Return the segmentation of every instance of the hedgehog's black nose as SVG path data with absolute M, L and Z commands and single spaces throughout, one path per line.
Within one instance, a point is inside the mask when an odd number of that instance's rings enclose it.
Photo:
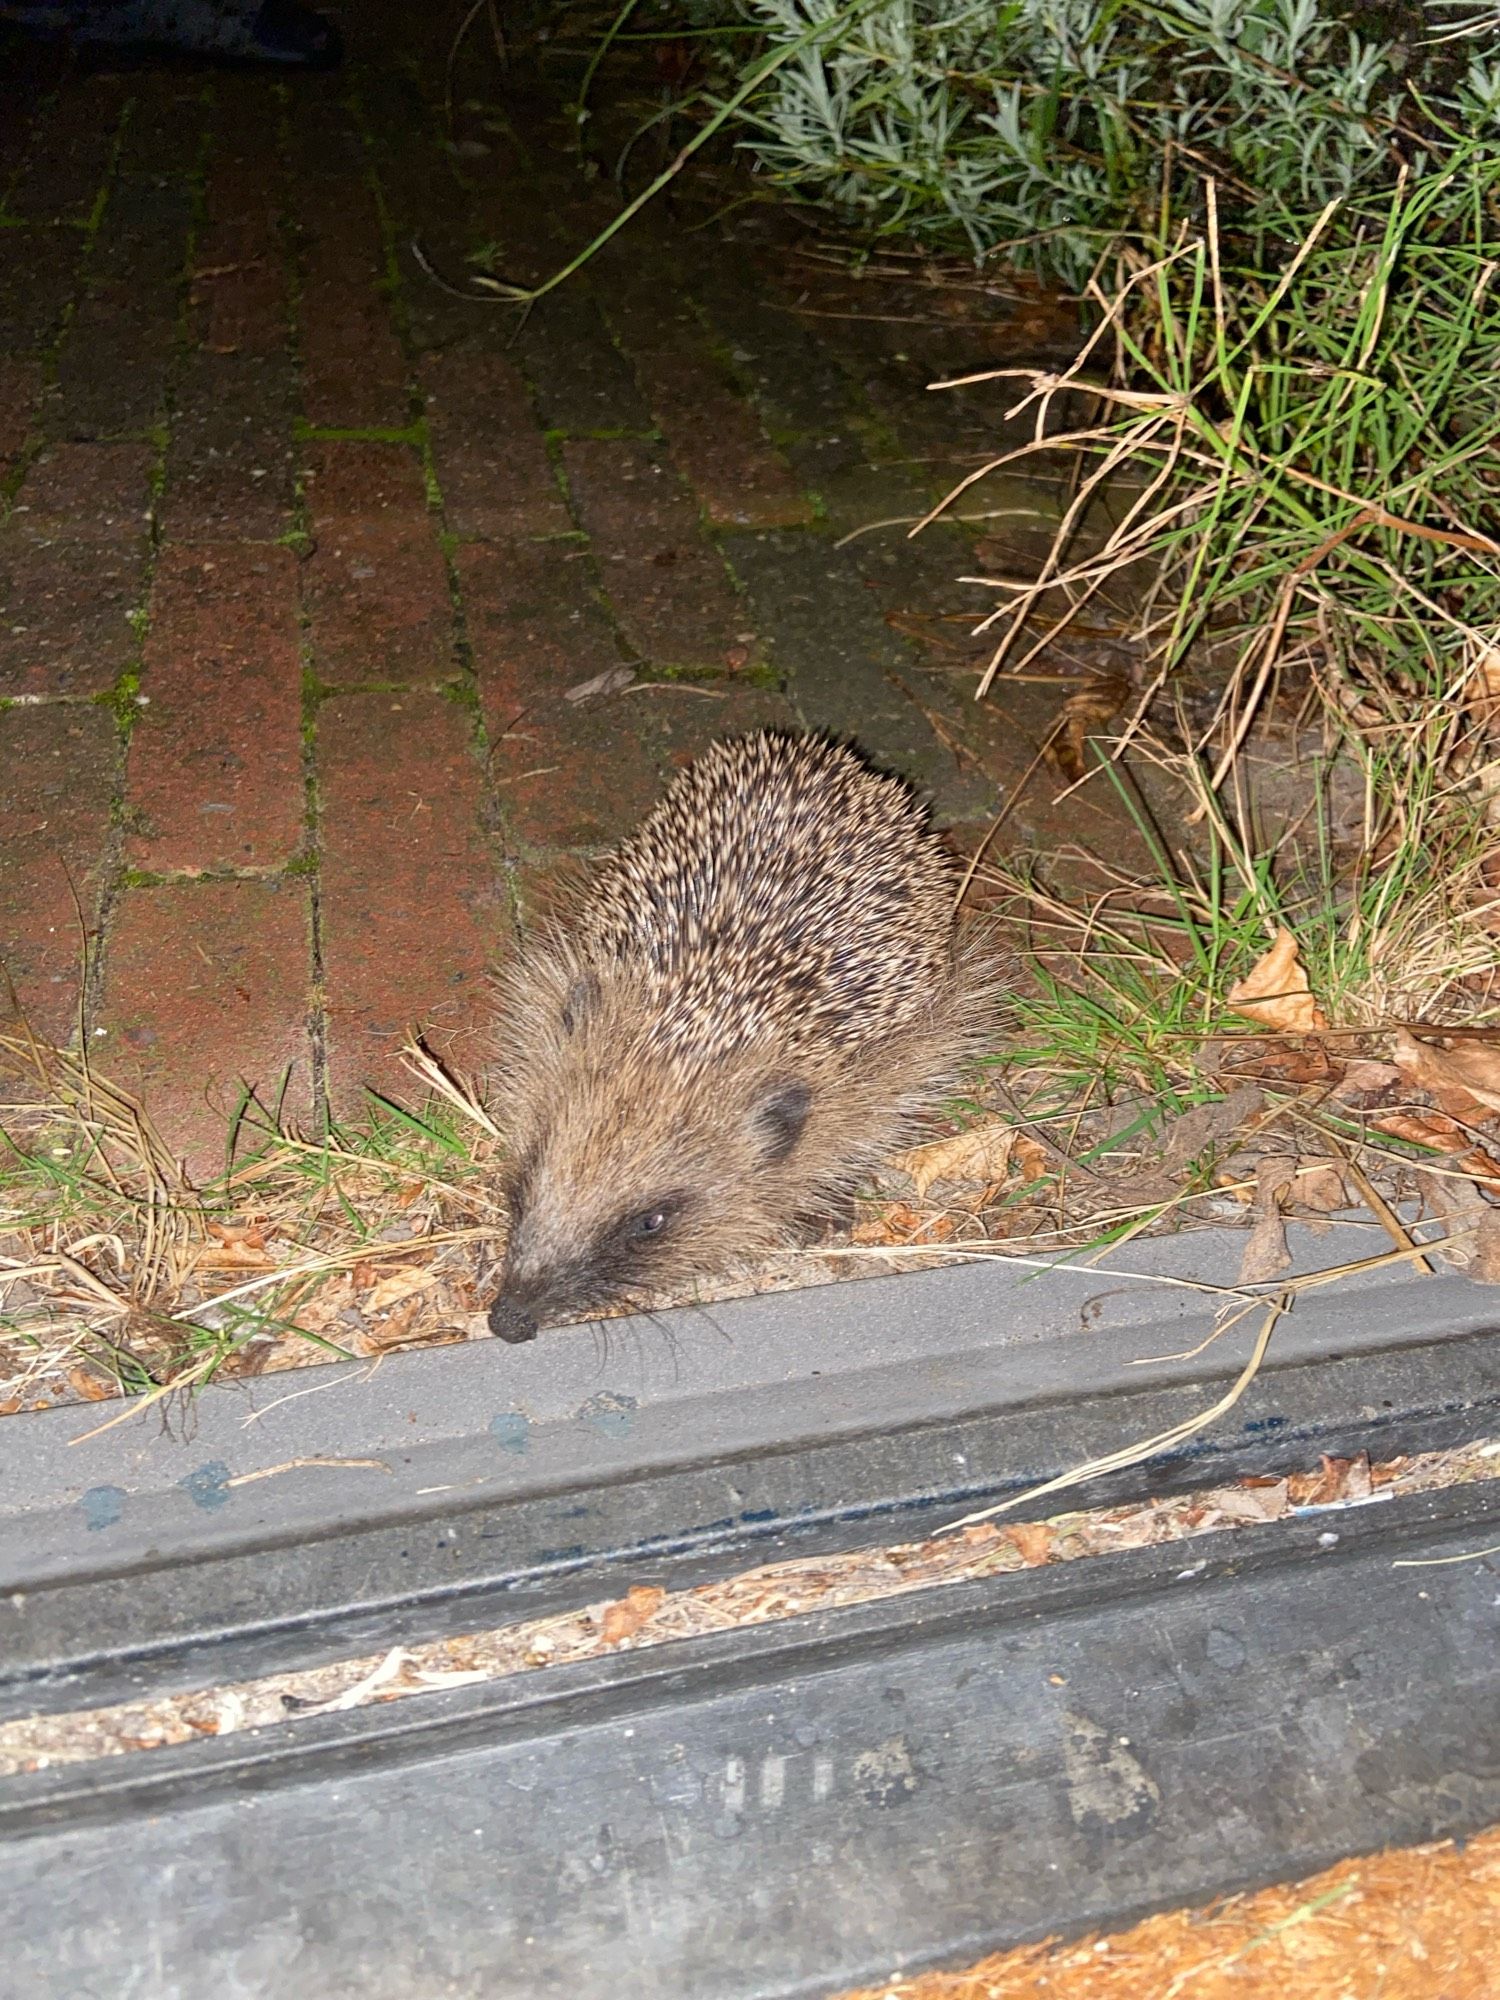
M 536 1318 L 502 1292 L 489 1307 L 488 1320 L 491 1331 L 495 1336 L 512 1344 L 521 1344 L 536 1338 L 539 1331 L 539 1323 Z

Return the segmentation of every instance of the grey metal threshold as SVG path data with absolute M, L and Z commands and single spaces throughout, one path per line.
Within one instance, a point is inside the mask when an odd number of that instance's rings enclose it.
M 1460 1554 L 1500 1540 L 1495 1484 L 952 1588 L 248 1733 L 0 1784 L 0 1892 L 19 1898 L 61 1866 L 76 1871 L 67 1912 L 41 1922 L 17 1993 L 286 1994 L 646 1995 L 712 2000 L 822 1992 L 891 1970 L 1316 1866 L 1340 1854 L 1500 1818 L 1500 1655 L 1495 1560 L 1393 1571 L 1393 1554 Z M 1255 1316 L 1188 1359 L 1212 1327 L 1211 1297 L 1127 1273 L 1222 1284 L 1243 1238 L 1212 1233 L 1129 1246 L 1108 1268 L 1033 1278 L 979 1264 L 748 1301 L 615 1331 L 604 1355 L 586 1331 L 313 1370 L 211 1389 L 168 1425 L 153 1413 L 86 1440 L 110 1408 L 58 1410 L 0 1425 L 0 1716 L 233 1680 L 584 1604 L 646 1582 L 676 1588 L 778 1557 L 905 1539 L 1206 1408 L 1242 1368 Z M 1261 1374 L 1228 1418 L 1175 1453 L 1089 1486 L 1081 1505 L 1176 1490 L 1364 1450 L 1381 1457 L 1500 1434 L 1500 1300 L 1482 1287 L 1398 1265 L 1305 1294 L 1278 1328 Z M 1344 1226 L 1296 1241 L 1301 1268 L 1326 1268 L 1384 1247 L 1377 1232 Z M 119 1978 L 149 1939 L 158 1972 Z

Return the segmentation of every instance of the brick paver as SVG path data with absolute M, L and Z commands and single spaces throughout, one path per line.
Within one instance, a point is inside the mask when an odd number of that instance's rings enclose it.
M 598 847 L 629 831 L 659 790 L 659 766 L 647 695 L 610 692 L 578 697 L 577 691 L 622 668 L 622 654 L 590 586 L 588 548 L 571 539 L 466 546 L 458 552 L 457 564 L 469 639 L 491 750 L 491 769 L 504 822 L 514 842 L 527 851 Z
M 0 697 L 106 693 L 134 659 L 139 644 L 131 615 L 139 610 L 143 593 L 144 546 L 109 538 L 76 536 L 36 539 L 26 536 L 14 523 L 0 532 Z
M 428 526 L 429 503 L 421 456 L 414 445 L 394 442 L 337 439 L 313 441 L 299 455 L 309 526 L 315 537 L 352 529 Z
M 302 237 L 300 318 L 305 408 L 310 422 L 332 428 L 399 427 L 411 419 L 407 364 L 392 319 L 392 297 L 386 282 L 386 252 L 372 195 L 358 176 L 358 154 L 352 139 L 348 141 L 349 174 L 340 178 L 326 173 L 302 181 L 297 192 L 297 215 Z
M 13 506 L 12 525 L 32 537 L 43 538 L 72 532 L 130 541 L 146 533 L 156 452 L 151 444 L 137 440 L 116 443 L 58 443 L 44 450 L 30 466 Z
M 68 1035 L 78 994 L 72 883 L 101 934 L 90 1042 L 202 1172 L 220 1166 L 223 1122 L 243 1078 L 269 1100 L 289 1066 L 293 1118 L 357 1115 L 365 1087 L 409 1091 L 394 1051 L 413 1025 L 463 1066 L 483 1058 L 489 1001 L 484 967 L 650 807 L 671 772 L 721 733 L 798 720 L 847 732 L 928 788 L 948 822 L 982 824 L 1046 733 L 1048 693 L 1007 691 L 976 713 L 970 668 L 913 640 L 917 615 L 961 606 L 962 535 L 909 548 L 897 527 L 841 543 L 848 531 L 922 510 L 938 484 L 998 437 L 998 398 L 930 398 L 924 383 L 958 356 L 977 367 L 1007 345 L 1003 311 L 875 310 L 852 278 L 819 279 L 756 212 L 681 233 L 720 202 L 653 206 L 600 258 L 523 315 L 467 289 L 479 250 L 510 279 L 543 279 L 617 211 L 613 176 L 580 174 L 561 98 L 577 81 L 517 50 L 503 78 L 477 32 L 448 63 L 453 28 L 442 13 L 376 0 L 346 22 L 350 60 L 331 76 L 150 69 L 94 77 L 40 52 L 0 85 L 0 535 L 0 702 L 0 817 L 0 943 L 38 1027 Z M 627 136 L 603 92 L 596 130 Z
M 35 1034 L 67 1041 L 75 1027 L 82 968 L 107 870 L 118 745 L 113 715 L 89 706 L 63 704 L 0 711 L 0 940 L 0 1017 L 8 1014 L 11 988 Z
M 662 663 L 716 670 L 743 664 L 755 635 L 747 630 L 747 612 L 734 590 L 719 551 L 702 531 L 695 502 L 669 463 L 649 446 L 622 439 L 573 441 L 565 447 L 564 462 L 580 520 L 591 534 L 604 587 L 629 643 L 645 658 Z
M 313 666 L 319 681 L 328 684 L 441 681 L 454 667 L 453 613 L 445 565 L 436 538 L 426 528 L 333 532 L 321 538 L 305 565 L 303 583 Z
M 29 437 L 42 392 L 44 376 L 40 361 L 33 356 L 0 354 L 0 485 L 5 481 L 7 466 L 19 457 Z
M 58 399 L 48 418 L 53 434 L 66 437 L 110 437 L 147 431 L 162 418 L 167 377 L 177 349 L 192 202 L 188 187 L 139 175 L 116 185 L 88 269 L 88 282 L 58 355 Z
M 301 665 L 296 610 L 296 558 L 286 549 L 227 544 L 166 549 L 155 576 L 141 680 L 143 707 L 130 744 L 125 801 L 130 861 L 139 868 L 161 873 L 271 867 L 286 862 L 299 848 L 305 808 L 301 758 Z
M 139 1094 L 166 1140 L 200 1178 L 224 1171 L 227 1123 L 246 1084 L 266 1107 L 282 1103 L 289 1119 L 308 1129 L 315 1118 L 309 960 L 310 923 L 308 885 L 295 877 L 262 881 L 189 881 L 126 889 L 113 918 L 105 964 L 105 993 L 90 1052 L 111 1077 Z
M 275 539 L 290 527 L 294 498 L 294 377 L 288 358 L 282 354 L 194 352 L 179 375 L 178 406 L 168 453 L 161 514 L 165 535 L 176 540 Z
M 321 707 L 316 731 L 321 854 L 320 897 L 330 1090 L 334 1110 L 343 1116 L 358 1112 L 365 1084 L 401 1095 L 405 1078 L 395 1053 L 408 1029 L 425 1025 L 434 1048 L 471 1062 L 486 1009 L 484 970 L 503 933 L 502 888 L 481 821 L 483 790 L 470 710 L 438 692 L 405 691 L 332 698 Z
M 459 536 L 549 535 L 567 532 L 572 524 L 524 381 L 514 362 L 504 354 L 468 351 L 427 356 L 420 376 L 435 467 L 448 525 Z

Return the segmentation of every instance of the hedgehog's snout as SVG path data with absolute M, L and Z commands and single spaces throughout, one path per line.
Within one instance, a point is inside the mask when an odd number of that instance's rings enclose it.
M 538 1337 L 539 1321 L 520 1304 L 502 1291 L 491 1304 L 488 1314 L 488 1322 L 493 1335 L 511 1344 L 521 1344 Z

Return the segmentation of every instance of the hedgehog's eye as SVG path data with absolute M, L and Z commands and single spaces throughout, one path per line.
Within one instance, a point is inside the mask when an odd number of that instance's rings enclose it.
M 634 1240 L 650 1238 L 661 1235 L 683 1206 L 683 1197 L 674 1195 L 659 1200 L 651 1206 L 634 1213 L 626 1218 L 620 1232 L 626 1239 Z

